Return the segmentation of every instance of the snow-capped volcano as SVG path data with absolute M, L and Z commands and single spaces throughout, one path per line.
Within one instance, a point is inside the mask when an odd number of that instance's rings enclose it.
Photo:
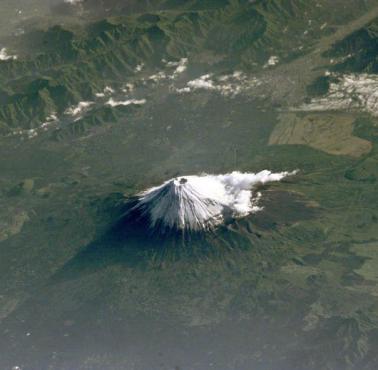
M 296 171 L 290 172 L 273 173 L 267 170 L 256 173 L 248 173 L 234 172 L 222 175 L 211 175 L 187 176 L 170 179 L 159 186 L 151 188 L 139 194 L 137 203 L 133 208 L 149 219 L 151 228 L 175 229 L 193 231 L 208 230 L 222 223 L 226 214 L 236 218 L 241 217 L 260 210 L 257 204 L 260 194 L 253 194 L 253 187 L 259 184 L 275 181 L 279 181 L 285 177 L 296 173 Z

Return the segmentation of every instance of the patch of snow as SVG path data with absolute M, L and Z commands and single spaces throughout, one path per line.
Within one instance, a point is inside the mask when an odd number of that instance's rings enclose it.
M 201 231 L 211 229 L 224 222 L 225 213 L 236 219 L 261 210 L 257 203 L 261 197 L 261 193 L 254 194 L 253 190 L 257 185 L 281 180 L 286 177 L 297 173 L 297 171 L 275 173 L 265 170 L 258 173 L 248 173 L 234 172 L 222 175 L 208 175 L 180 177 L 168 180 L 161 185 L 147 190 L 138 195 L 139 200 L 133 210 L 137 210 L 150 219 L 150 228 L 176 229 L 192 231 Z

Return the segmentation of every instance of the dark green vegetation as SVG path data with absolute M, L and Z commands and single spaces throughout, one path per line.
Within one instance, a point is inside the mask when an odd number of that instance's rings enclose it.
M 325 54 L 328 56 L 344 59 L 337 64 L 334 68 L 335 71 L 342 72 L 353 72 L 378 73 L 378 19 L 376 19 L 365 27 L 354 32 L 349 36 L 334 45 L 334 46 L 330 51 Z
M 268 370 L 372 370 L 377 368 L 378 322 L 378 133 L 377 118 L 364 112 L 288 112 L 287 90 L 299 104 L 313 95 L 325 97 L 331 80 L 323 76 L 325 71 L 334 68 L 341 73 L 376 73 L 375 2 L 353 0 L 312 2 L 303 0 L 231 1 L 109 1 L 110 17 L 106 18 L 102 1 L 86 1 L 77 12 L 58 10 L 42 23 L 31 20 L 26 33 L 4 43 L 19 59 L 0 62 L 0 172 L 0 369 L 19 366 L 24 370 L 121 369 Z M 205 238 L 180 241 L 154 239 L 139 229 L 117 224 L 128 196 L 177 175 L 239 171 L 259 171 L 263 169 L 277 171 L 299 169 L 299 175 L 261 189 L 263 211 L 223 227 Z M 179 95 L 174 89 L 206 73 L 231 74 L 238 69 L 263 82 L 261 87 L 252 87 L 236 96 L 224 96 L 215 90 L 201 90 Z M 82 101 L 94 102 L 80 114 L 71 116 L 64 111 Z M 175 67 L 166 63 L 188 58 L 188 69 L 173 78 Z M 39 128 L 38 135 L 19 135 L 7 136 L 17 130 Z M 138 104 L 107 106 L 110 97 L 115 101 L 138 100 Z M 148 77 L 162 71 L 169 77 L 155 83 Z M 277 66 L 265 66 L 271 55 L 280 58 Z M 59 118 L 44 129 L 47 117 L 53 113 Z M 108 85 L 114 92 L 103 92 Z
M 348 0 L 349 7 L 330 6 L 331 1 L 323 1 L 319 7 L 304 0 L 273 0 L 256 2 L 242 1 L 219 2 L 215 8 L 213 2 L 206 3 L 190 2 L 165 2 L 161 4 L 162 11 L 105 19 L 89 25 L 81 26 L 74 23 L 70 26 L 56 26 L 31 32 L 18 37 L 19 59 L 0 62 L 0 130 L 4 135 L 18 128 L 29 129 L 40 126 L 53 111 L 61 115 L 69 106 L 82 100 L 93 99 L 95 93 L 100 91 L 107 85 L 127 81 L 133 74 L 135 68 L 141 61 L 151 68 L 159 67 L 162 57 L 171 60 L 190 55 L 194 60 L 201 61 L 205 52 L 218 62 L 218 68 L 229 68 L 230 64 L 254 72 L 273 54 L 284 60 L 289 60 L 311 48 L 320 37 L 329 33 L 332 29 L 321 26 L 329 24 L 336 26 L 349 21 L 352 16 L 349 10 L 353 4 L 354 16 L 365 11 L 367 6 L 364 2 Z

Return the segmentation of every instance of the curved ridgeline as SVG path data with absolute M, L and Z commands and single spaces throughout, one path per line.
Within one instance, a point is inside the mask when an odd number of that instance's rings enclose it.
M 332 69 L 337 72 L 350 73 L 350 72 L 367 73 L 378 73 L 378 19 L 376 19 L 365 27 L 354 32 L 343 40 L 335 44 L 333 48 L 325 54 L 330 57 L 345 59 L 341 62 L 336 64 Z
M 215 2 L 184 1 L 174 5 L 169 2 L 152 2 L 152 12 L 105 19 L 80 28 L 76 26 L 55 26 L 48 29 L 42 29 L 20 36 L 18 58 L 0 62 L 0 133 L 6 135 L 18 129 L 30 129 L 41 126 L 51 114 L 61 115 L 70 106 L 84 100 L 90 100 L 108 85 L 125 83 L 134 75 L 136 66 L 141 63 L 151 66 L 161 63 L 161 59 L 174 60 L 193 54 L 193 60 L 200 60 L 204 52 L 216 56 L 219 67 L 228 68 L 237 66 L 245 69 L 260 70 L 272 52 L 283 60 L 289 60 L 311 49 L 313 43 L 331 29 L 322 29 L 322 24 L 329 23 L 335 25 L 346 22 L 358 13 L 366 10 L 366 2 L 356 1 L 353 15 L 334 6 L 334 2 L 326 1 L 320 6 L 304 0 L 274 0 L 249 2 L 241 1 Z M 105 122 L 113 122 L 124 113 L 124 107 L 101 107 L 77 123 L 82 131 L 86 126 L 99 125 Z M 306 47 L 303 47 L 303 32 L 307 33 Z M 138 11 L 138 7 L 130 7 L 131 11 Z M 120 7 L 120 11 L 128 9 Z M 290 27 L 285 26 L 290 22 Z

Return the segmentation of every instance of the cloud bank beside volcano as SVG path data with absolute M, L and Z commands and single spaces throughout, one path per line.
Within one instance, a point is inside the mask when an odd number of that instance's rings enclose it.
M 226 213 L 234 218 L 239 218 L 258 211 L 262 208 L 258 207 L 258 201 L 261 195 L 253 190 L 256 185 L 270 182 L 279 181 L 288 176 L 294 175 L 297 171 L 275 173 L 265 170 L 258 173 L 246 173 L 236 172 L 220 175 L 208 175 L 180 177 L 168 180 L 161 185 L 147 190 L 138 195 L 138 202 L 133 209 L 138 211 L 149 220 L 151 228 L 172 229 L 194 231 L 209 230 L 224 222 Z

